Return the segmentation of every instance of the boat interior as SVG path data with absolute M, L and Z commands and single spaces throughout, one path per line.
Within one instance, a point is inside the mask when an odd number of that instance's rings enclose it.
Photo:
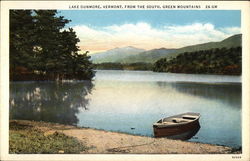
M 157 123 L 169 124 L 182 123 L 190 122 L 198 118 L 200 116 L 190 115 L 182 115 L 180 116 L 170 117 L 159 120 Z

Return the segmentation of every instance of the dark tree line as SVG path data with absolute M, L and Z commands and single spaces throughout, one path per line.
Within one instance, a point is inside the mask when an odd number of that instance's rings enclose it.
M 157 61 L 154 65 L 153 70 L 157 72 L 162 72 L 181 73 L 185 73 L 208 74 L 216 74 L 237 75 L 241 75 L 242 69 L 242 51 L 241 47 L 236 47 L 234 48 L 227 48 L 204 50 L 193 52 L 186 52 L 181 54 L 174 58 L 170 59 L 164 58 Z
M 115 70 L 152 70 L 152 64 L 148 63 L 141 62 L 133 63 L 110 63 L 112 62 L 108 63 L 108 62 L 106 63 L 94 64 L 94 68 L 97 69 Z
M 61 16 L 57 16 L 57 10 L 11 10 L 10 13 L 10 80 L 51 80 L 74 79 L 83 79 L 90 80 L 94 75 L 92 63 L 89 61 L 90 57 L 86 54 L 78 54 L 79 48 L 76 44 L 80 41 L 72 28 L 65 29 L 65 25 L 71 21 Z

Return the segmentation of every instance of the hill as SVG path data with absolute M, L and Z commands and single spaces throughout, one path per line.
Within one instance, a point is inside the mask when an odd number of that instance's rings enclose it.
M 188 46 L 178 49 L 176 53 L 192 52 L 195 51 L 203 50 L 207 50 L 215 48 L 230 48 L 237 47 L 241 46 L 241 39 L 242 35 L 240 34 L 236 34 L 238 35 L 234 35 L 227 38 L 219 42 L 211 42 L 200 44 L 189 46 Z
M 211 42 L 200 44 L 188 46 L 177 49 L 165 49 L 167 48 L 154 49 L 146 51 L 144 49 L 140 49 L 130 46 L 122 48 L 117 48 L 106 51 L 107 52 L 97 53 L 91 56 L 91 60 L 92 58 L 93 63 L 120 63 L 124 64 L 139 63 L 149 63 L 153 64 L 154 63 L 158 60 L 164 58 L 174 58 L 178 56 L 179 54 L 187 52 L 193 52 L 203 50 L 208 50 L 217 48 L 219 49 L 223 48 L 227 48 L 227 49 L 241 46 L 242 36 L 241 34 L 237 34 L 229 37 L 221 41 L 217 42 Z
M 229 37 L 219 42 L 211 42 L 200 44 L 188 46 L 177 49 L 169 49 L 163 48 L 159 49 L 155 49 L 147 51 L 145 51 L 142 53 L 138 55 L 131 56 L 124 59 L 123 62 L 128 63 L 142 62 L 147 63 L 154 63 L 158 60 L 162 58 L 174 58 L 180 54 L 186 52 L 193 52 L 203 50 L 208 50 L 217 48 L 219 49 L 223 48 L 227 48 L 227 49 L 241 46 L 242 36 L 241 34 L 237 34 Z
M 147 51 L 145 51 L 139 54 L 130 56 L 126 58 L 121 61 L 123 63 L 135 63 L 139 62 L 150 63 L 154 62 L 162 58 L 167 56 L 167 54 L 173 53 L 177 50 L 175 49 L 171 49 L 162 48 L 158 49 L 155 49 Z
M 126 46 L 128 47 L 119 48 L 115 48 L 104 52 L 98 53 L 91 55 L 91 59 L 93 62 L 94 63 L 105 63 L 109 62 L 114 63 L 120 62 L 124 59 L 132 55 L 136 55 L 145 51 L 144 49 L 141 49 L 130 46 Z

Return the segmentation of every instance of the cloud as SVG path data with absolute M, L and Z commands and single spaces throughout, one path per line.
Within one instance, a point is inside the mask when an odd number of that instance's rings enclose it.
M 168 25 L 161 28 L 153 28 L 150 24 L 143 22 L 139 22 L 134 24 L 113 25 L 100 28 L 101 27 L 97 27 L 82 25 L 73 27 L 81 41 L 79 44 L 82 50 L 88 50 L 93 53 L 93 52 L 102 51 L 118 47 L 133 46 L 149 50 L 151 49 L 164 47 L 167 48 L 177 48 L 185 46 L 190 45 L 198 44 L 213 41 L 220 41 L 232 35 L 240 33 L 240 28 L 236 27 L 216 28 L 213 24 L 209 23 L 196 23 L 185 25 Z
M 241 32 L 239 27 L 229 27 L 221 29 L 225 31 L 224 32 L 228 34 L 233 33 L 240 33 Z

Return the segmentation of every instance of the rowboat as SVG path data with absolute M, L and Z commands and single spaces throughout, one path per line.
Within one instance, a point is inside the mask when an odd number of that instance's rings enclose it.
M 187 133 L 191 131 L 195 131 L 195 129 L 199 129 L 200 127 L 199 122 L 200 114 L 198 113 L 186 112 L 188 113 L 185 113 L 168 117 L 161 119 L 155 123 L 153 124 L 154 136 L 157 137 L 165 137 L 179 135 Z

